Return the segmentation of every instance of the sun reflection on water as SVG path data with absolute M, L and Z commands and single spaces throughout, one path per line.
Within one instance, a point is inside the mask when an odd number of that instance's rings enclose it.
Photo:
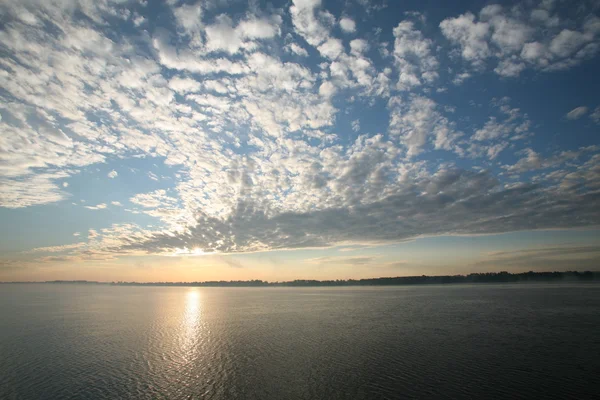
M 186 362 L 190 362 L 195 358 L 196 348 L 200 339 L 202 326 L 201 322 L 202 316 L 202 310 L 201 295 L 199 290 L 195 288 L 191 288 L 185 295 L 185 309 L 183 314 L 181 336 L 180 340 L 181 346 L 181 352 Z

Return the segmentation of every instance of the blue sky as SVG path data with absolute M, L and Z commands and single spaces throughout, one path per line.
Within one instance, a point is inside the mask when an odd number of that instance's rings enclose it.
M 460 273 L 502 270 L 595 269 L 600 259 L 599 235 L 600 163 L 600 1 L 530 1 L 512 2 L 334 1 L 302 0 L 265 2 L 228 0 L 198 1 L 0 1 L 1 28 L 0 105 L 0 280 L 40 279 L 157 280 L 343 278 L 398 275 Z

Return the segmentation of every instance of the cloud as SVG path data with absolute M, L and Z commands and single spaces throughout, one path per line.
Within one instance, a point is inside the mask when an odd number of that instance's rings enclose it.
M 145 208 L 156 208 L 164 206 L 173 206 L 177 201 L 176 199 L 167 195 L 166 191 L 161 189 L 149 193 L 139 194 L 129 199 L 133 203 L 139 205 Z
M 285 50 L 299 56 L 306 57 L 308 56 L 308 52 L 305 49 L 299 45 L 295 43 L 290 43 L 284 47 Z
M 481 268 L 513 270 L 520 270 L 524 269 L 531 270 L 593 270 L 600 261 L 600 246 L 594 246 L 560 245 L 562 246 L 548 247 L 509 251 L 493 252 L 483 255 L 482 260 L 473 264 L 474 267 Z
M 449 120 L 441 114 L 436 103 L 431 99 L 421 96 L 411 96 L 407 102 L 398 97 L 392 97 L 389 102 L 390 114 L 389 130 L 391 134 L 398 137 L 400 141 L 407 149 L 407 156 L 412 157 L 417 155 L 422 152 L 429 141 L 432 140 L 436 149 L 450 150 L 454 149 L 456 139 L 462 134 L 455 131 Z
M 344 243 L 388 243 L 424 235 L 488 234 L 533 229 L 548 229 L 597 225 L 600 221 L 600 215 L 594 204 L 597 194 L 590 192 L 574 198 L 571 193 L 534 184 L 525 184 L 504 188 L 486 172 L 475 173 L 454 169 L 443 169 L 417 184 L 409 184 L 395 193 L 377 201 L 351 208 L 337 207 L 310 212 L 285 212 L 271 215 L 257 204 L 239 201 L 227 218 L 216 218 L 198 214 L 196 225 L 179 234 L 152 234 L 143 241 L 125 241 L 118 249 L 156 253 L 171 252 L 184 248 L 197 248 L 205 252 L 222 252 L 227 253 L 312 247 L 324 247 Z M 572 214 L 582 217 L 574 221 Z
M 199 32 L 203 25 L 202 20 L 203 12 L 202 7 L 202 3 L 198 2 L 197 4 L 184 4 L 178 7 L 173 9 L 173 13 L 176 19 L 178 26 L 187 34 L 193 34 Z
M 255 45 L 254 40 L 260 40 L 269 39 L 279 34 L 279 26 L 281 19 L 277 16 L 271 19 L 250 17 L 239 22 L 237 26 L 233 27 L 233 22 L 229 16 L 222 14 L 216 18 L 216 23 L 205 26 L 206 38 L 206 49 L 210 52 L 219 51 L 223 51 L 234 54 L 243 48 L 252 49 Z
M 546 72 L 569 69 L 596 55 L 600 48 L 600 19 L 595 14 L 589 3 L 582 3 L 578 18 L 572 20 L 560 17 L 544 7 L 544 1 L 536 8 L 530 9 L 531 5 L 522 5 L 509 8 L 498 5 L 488 5 L 481 9 L 478 15 L 468 12 L 457 17 L 446 18 L 439 25 L 444 36 L 460 50 L 460 56 L 478 70 L 484 70 L 487 64 L 495 64 L 494 71 L 499 75 L 505 77 L 517 77 L 524 71 L 529 68 Z
M 108 208 L 106 207 L 108 206 L 104 203 L 100 203 L 95 206 L 85 206 L 83 207 L 92 210 L 100 210 Z
M 27 252 L 32 253 L 36 253 L 40 252 L 45 253 L 53 253 L 69 251 L 75 249 L 79 249 L 86 246 L 88 244 L 85 242 L 80 242 L 78 243 L 70 244 L 66 245 L 52 246 L 35 248 Z
M 569 20 L 550 9 L 488 6 L 478 12 L 449 15 L 439 26 L 442 36 L 420 15 L 410 14 L 379 31 L 367 31 L 328 11 L 320 0 L 294 0 L 288 9 L 252 7 L 232 14 L 219 4 L 200 2 L 164 8 L 161 18 L 141 7 L 131 12 L 126 2 L 3 2 L 3 24 L 0 34 L 5 54 L 1 65 L 0 206 L 11 208 L 38 206 L 67 200 L 66 183 L 83 172 L 92 173 L 101 162 L 112 169 L 132 160 L 153 168 L 138 174 L 140 185 L 125 211 L 156 220 L 144 227 L 116 222 L 120 212 L 88 232 L 89 246 L 67 250 L 63 260 L 102 259 L 130 255 L 202 251 L 232 253 L 280 249 L 397 242 L 425 235 L 480 234 L 529 229 L 568 228 L 597 225 L 598 149 L 550 151 L 542 147 L 544 140 L 529 141 L 536 125 L 527 114 L 528 105 L 510 106 L 507 99 L 494 100 L 491 108 L 449 103 L 479 83 L 478 71 L 488 68 L 498 76 L 514 78 L 528 70 L 550 72 L 578 65 L 596 54 L 598 21 L 584 9 Z M 85 203 L 91 211 L 108 208 L 98 197 Z M 536 170 L 536 179 L 518 176 Z M 598 122 L 598 108 L 589 116 Z M 116 169 L 106 176 L 116 178 Z
M 19 208 L 58 202 L 68 198 L 69 195 L 61 190 L 59 186 L 55 181 L 69 176 L 64 172 L 57 172 L 53 173 L 42 173 L 35 175 L 29 175 L 16 179 L 9 179 L 4 177 L 0 177 L 0 206 L 8 208 Z
M 323 82 L 319 88 L 319 94 L 324 97 L 328 98 L 334 95 L 337 90 L 337 88 L 331 82 L 327 81 Z
M 566 114 L 566 118 L 570 120 L 576 120 L 580 118 L 585 115 L 588 112 L 588 108 L 584 106 L 580 106 L 572 110 Z
M 580 157 L 585 155 L 590 152 L 594 152 L 598 150 L 594 145 L 590 147 L 583 147 L 576 151 L 563 151 L 548 157 L 544 157 L 530 148 L 526 148 L 518 153 L 524 156 L 513 165 L 502 166 L 509 172 L 514 173 L 520 173 L 539 169 L 556 168 L 565 162 L 577 160 Z
M 356 28 L 356 24 L 353 19 L 346 17 L 344 17 L 340 19 L 339 24 L 341 29 L 345 32 L 350 33 L 355 32 Z
M 456 75 L 452 82 L 455 85 L 460 85 L 468 79 L 472 77 L 472 74 L 468 72 L 463 72 Z
M 483 62 L 490 54 L 490 49 L 488 44 L 488 40 L 490 33 L 490 25 L 485 22 L 479 22 L 475 21 L 476 17 L 472 13 L 468 12 L 458 17 L 445 19 L 440 24 L 441 31 L 449 40 L 461 47 L 461 54 L 463 58 L 477 66 L 481 66 Z
M 176 76 L 170 80 L 168 84 L 169 88 L 178 93 L 182 94 L 198 92 L 202 87 L 201 83 L 193 79 L 188 78 L 184 78 Z
M 393 52 L 396 64 L 399 71 L 399 80 L 396 88 L 403 90 L 407 90 L 425 83 L 431 83 L 438 78 L 437 70 L 439 63 L 432 53 L 433 42 L 429 39 L 424 38 L 421 32 L 415 29 L 413 21 L 402 21 L 393 31 L 395 39 Z
M 533 134 L 530 130 L 531 122 L 527 114 L 522 113 L 521 109 L 510 106 L 511 99 L 507 97 L 498 99 L 494 97 L 490 103 L 496 115 L 490 116 L 483 126 L 476 129 L 471 137 L 471 142 L 467 143 L 466 153 L 473 158 L 484 157 L 493 160 L 497 158 L 499 154 L 510 146 L 514 146 L 514 142 L 525 140 L 531 137 Z
M 306 260 L 307 263 L 322 265 L 347 265 L 351 266 L 364 265 L 373 265 L 377 261 L 377 257 L 361 256 L 346 257 L 342 256 L 326 256 L 324 257 L 314 258 Z
M 596 124 L 600 124 L 600 106 L 597 106 L 590 115 L 590 117 Z
M 293 0 L 293 4 L 289 9 L 292 19 L 293 25 L 297 33 L 305 39 L 308 44 L 315 47 L 319 45 L 329 37 L 329 29 L 332 23 L 330 14 L 317 12 L 321 5 L 321 0 Z

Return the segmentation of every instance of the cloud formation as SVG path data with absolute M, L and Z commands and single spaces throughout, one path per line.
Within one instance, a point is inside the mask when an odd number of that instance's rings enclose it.
M 473 103 L 458 117 L 452 99 L 461 96 L 467 85 L 488 70 L 497 79 L 517 79 L 524 72 L 546 74 L 571 69 L 595 57 L 600 46 L 600 20 L 586 1 L 580 13 L 563 15 L 553 2 L 512 6 L 488 5 L 482 9 L 456 13 L 435 24 L 419 13 L 400 14 L 392 26 L 365 32 L 360 18 L 335 14 L 319 0 L 296 0 L 271 7 L 253 6 L 242 12 L 230 12 L 218 2 L 159 4 L 157 10 L 136 1 L 2 2 L 0 7 L 6 21 L 0 32 L 3 54 L 1 69 L 0 206 L 13 209 L 62 202 L 70 196 L 81 173 L 102 164 L 111 186 L 126 179 L 125 163 L 134 159 L 157 168 L 139 175 L 150 182 L 126 197 L 91 200 L 84 208 L 96 211 L 108 208 L 153 219 L 152 228 L 118 220 L 88 232 L 87 241 L 74 247 L 56 247 L 68 257 L 95 259 L 125 255 L 227 253 L 395 242 L 426 235 L 486 234 L 520 230 L 587 227 L 599 224 L 599 148 L 587 145 L 552 151 L 536 147 L 534 123 L 518 99 L 489 97 L 489 108 Z M 565 118 L 600 120 L 598 108 L 586 104 L 569 112 Z M 480 118 L 468 119 L 476 108 Z M 49 248 L 37 252 L 59 252 Z
M 596 7 L 592 1 L 585 1 L 580 3 L 583 18 L 572 18 L 561 13 L 558 1 L 541 1 L 532 9 L 525 3 L 509 6 L 494 4 L 486 6 L 477 13 L 467 12 L 459 16 L 445 19 L 440 23 L 440 28 L 444 36 L 459 50 L 460 56 L 476 70 L 485 69 L 487 64 L 495 65 L 494 72 L 503 77 L 516 77 L 528 68 L 547 72 L 570 69 L 596 56 L 600 48 L 600 18 L 591 11 Z
M 576 120 L 580 118 L 585 115 L 588 112 L 588 108 L 584 106 L 580 106 L 572 110 L 566 114 L 566 118 L 570 120 Z

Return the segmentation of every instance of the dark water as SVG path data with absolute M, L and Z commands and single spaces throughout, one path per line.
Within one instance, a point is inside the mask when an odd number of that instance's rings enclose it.
M 420 286 L 385 288 L 183 288 L 90 286 L 80 285 L 0 285 L 0 399 L 192 399 L 284 399 L 485 398 L 590 398 L 599 391 L 600 353 L 600 284 L 564 285 L 457 286 Z

